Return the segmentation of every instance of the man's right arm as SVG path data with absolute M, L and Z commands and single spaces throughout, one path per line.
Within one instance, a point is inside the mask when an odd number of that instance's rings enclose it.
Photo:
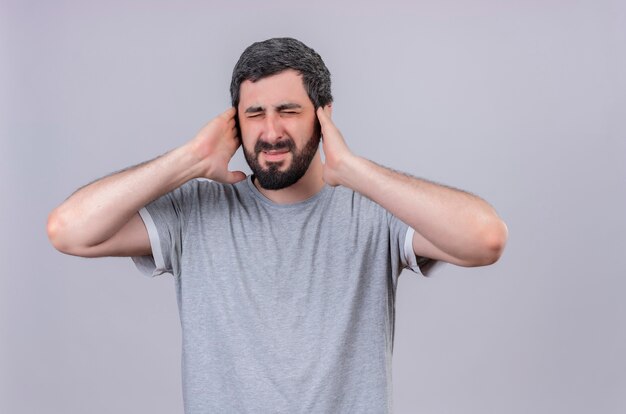
M 49 214 L 47 226 L 48 237 L 55 248 L 63 253 L 86 257 L 121 256 L 139 256 L 152 254 L 147 231 L 138 211 L 150 202 L 179 187 L 193 178 L 204 177 L 222 182 L 234 183 L 245 178 L 245 173 L 238 171 L 228 172 L 228 163 L 240 145 L 235 126 L 235 109 L 231 108 L 204 126 L 193 140 L 153 160 L 100 179 L 78 190 Z

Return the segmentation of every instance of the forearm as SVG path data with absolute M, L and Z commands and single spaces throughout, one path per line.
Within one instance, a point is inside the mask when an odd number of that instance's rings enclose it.
M 331 106 L 319 107 L 316 113 L 321 124 L 325 157 L 324 172 L 324 181 L 330 185 L 343 185 L 371 199 L 414 229 L 413 248 L 415 253 L 465 266 L 478 266 L 492 263 L 499 258 L 508 235 L 508 230 L 493 208 L 483 200 L 468 193 L 402 174 L 380 166 L 368 160 L 354 155 L 348 148 L 341 134 L 330 118 L 332 110 Z
M 380 166 L 368 160 L 358 157 L 352 157 L 343 168 L 342 184 L 370 198 L 413 228 L 417 232 L 440 250 L 458 259 L 459 262 L 481 264 L 491 261 L 492 257 L 498 256 L 506 237 L 506 227 L 492 207 L 482 199 L 466 192 L 405 175 Z
M 69 245 L 92 246 L 107 240 L 112 236 L 139 210 L 148 203 L 180 186 L 189 180 L 200 175 L 198 163 L 186 146 L 181 146 L 155 159 L 98 180 L 78 190 L 54 210 L 50 214 L 48 221 L 48 233 L 54 245 Z

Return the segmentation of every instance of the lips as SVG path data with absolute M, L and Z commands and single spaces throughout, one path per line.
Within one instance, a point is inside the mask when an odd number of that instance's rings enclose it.
M 278 149 L 280 150 L 275 150 L 263 151 L 264 157 L 267 161 L 279 161 L 283 160 L 287 153 L 289 153 L 289 149 Z
M 266 154 L 272 155 L 279 154 L 283 154 L 289 152 L 289 149 L 285 148 L 285 149 L 276 150 L 262 151 Z

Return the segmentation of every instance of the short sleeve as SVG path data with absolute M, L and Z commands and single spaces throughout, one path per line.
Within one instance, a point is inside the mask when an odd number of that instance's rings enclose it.
M 415 230 L 391 214 L 389 212 L 389 227 L 391 234 L 391 239 L 397 243 L 399 247 L 400 256 L 402 267 L 424 277 L 432 276 L 433 270 L 441 266 L 444 263 L 434 259 L 418 256 L 414 253 L 412 241 Z
M 429 258 L 415 255 L 413 248 L 413 237 L 415 230 L 409 226 L 407 226 L 404 241 L 404 257 L 403 263 L 406 268 L 420 275 L 427 277 L 432 276 L 434 270 L 442 266 L 444 262 Z
M 194 179 L 153 201 L 139 211 L 141 217 L 147 230 L 153 255 L 145 256 L 134 256 L 132 259 L 139 271 L 147 276 L 152 277 L 167 273 L 176 276 L 178 273 L 183 240 L 190 214 L 198 202 L 198 180 Z

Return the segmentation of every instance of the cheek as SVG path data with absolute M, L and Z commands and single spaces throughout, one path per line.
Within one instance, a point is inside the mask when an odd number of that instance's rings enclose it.
M 253 154 L 254 152 L 255 141 L 254 143 L 251 139 L 242 139 L 242 146 L 244 151 L 250 154 Z
M 288 135 L 295 139 L 296 137 L 304 139 L 310 138 L 313 134 L 315 130 L 315 124 L 314 120 L 306 121 L 299 120 L 293 119 L 295 120 L 287 120 L 284 124 L 284 128 Z
M 238 132 L 243 148 L 249 152 L 254 148 L 254 136 L 249 124 L 244 123 L 242 125 L 241 122 L 238 126 Z
M 244 121 L 239 123 L 239 135 L 242 140 L 242 142 L 245 142 L 250 140 L 255 137 L 258 132 L 258 128 L 256 128 L 254 124 L 249 122 Z

